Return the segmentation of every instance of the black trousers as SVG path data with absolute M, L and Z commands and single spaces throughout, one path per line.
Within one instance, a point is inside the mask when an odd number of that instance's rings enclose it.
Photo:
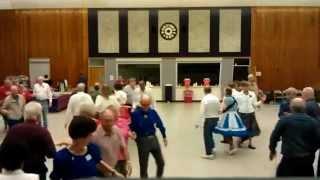
M 163 175 L 164 169 L 164 165 L 165 165 L 164 161 L 159 142 L 156 136 L 150 136 L 146 137 L 138 137 L 136 141 L 138 149 L 139 162 L 140 168 L 140 177 L 143 178 L 148 178 L 148 168 L 149 154 L 151 153 L 155 160 L 157 167 L 157 172 L 156 176 L 160 179 Z
M 300 157 L 287 157 L 283 156 L 279 165 L 278 166 L 276 173 L 276 176 L 279 177 L 313 177 L 314 175 L 313 164 L 315 155 L 310 155 L 310 156 Z
M 215 147 L 215 143 L 213 137 L 213 133 L 214 129 L 216 126 L 219 119 L 220 118 L 206 118 L 204 124 L 203 134 L 204 142 L 205 145 L 206 155 L 211 155 L 212 153 L 212 149 Z

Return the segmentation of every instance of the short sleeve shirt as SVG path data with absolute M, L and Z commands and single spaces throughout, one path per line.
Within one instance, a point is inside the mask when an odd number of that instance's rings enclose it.
M 53 170 L 50 176 L 53 180 L 63 179 L 65 180 L 83 178 L 87 178 L 94 177 L 98 176 L 97 164 L 99 164 L 101 160 L 99 148 L 95 145 L 90 143 L 87 147 L 87 153 L 84 155 L 75 155 L 70 152 L 67 148 L 65 148 L 56 153 L 53 164 Z

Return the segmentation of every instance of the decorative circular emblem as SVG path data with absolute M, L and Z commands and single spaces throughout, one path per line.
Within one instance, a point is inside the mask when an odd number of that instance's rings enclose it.
M 160 29 L 160 34 L 163 39 L 167 40 L 171 40 L 175 38 L 178 32 L 177 33 L 177 28 L 173 23 L 169 22 L 162 24 L 161 28 Z

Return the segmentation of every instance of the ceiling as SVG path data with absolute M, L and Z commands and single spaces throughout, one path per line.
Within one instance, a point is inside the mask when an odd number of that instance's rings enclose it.
M 320 7 L 320 0 L 0 0 L 0 9 L 23 9 L 46 8 L 124 8 L 163 7 L 215 7 L 220 6 L 224 7 L 247 6 L 316 6 Z

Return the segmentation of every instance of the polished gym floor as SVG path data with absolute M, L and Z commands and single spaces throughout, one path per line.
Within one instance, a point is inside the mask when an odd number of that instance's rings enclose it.
M 221 136 L 215 134 L 217 157 L 213 160 L 207 160 L 200 157 L 204 152 L 204 148 L 202 136 L 202 128 L 196 129 L 195 124 L 199 117 L 199 107 L 200 103 L 184 104 L 186 103 L 157 103 L 157 109 L 167 129 L 167 133 L 169 144 L 166 148 L 163 145 L 161 135 L 157 134 L 162 145 L 162 149 L 166 164 L 164 177 L 270 177 L 274 176 L 276 167 L 280 157 L 280 155 L 277 156 L 277 160 L 272 162 L 268 160 L 268 146 L 270 134 L 277 121 L 277 105 L 265 105 L 257 111 L 256 115 L 262 132 L 259 137 L 254 138 L 254 145 L 258 148 L 254 151 L 245 147 L 241 149 L 234 156 L 229 156 L 226 152 L 227 147 L 220 143 Z M 49 129 L 56 143 L 67 138 L 67 135 L 64 126 L 64 112 L 49 114 Z M 134 141 L 129 141 L 129 148 L 131 159 L 133 166 L 133 177 L 139 177 L 139 169 L 137 149 Z M 154 160 L 151 156 L 149 160 L 149 176 L 154 177 L 156 168 Z M 52 162 L 50 159 L 48 162 L 49 172 L 52 168 Z M 1 140 L 5 134 L 1 130 Z M 3 129 L 2 123 L 0 128 Z

